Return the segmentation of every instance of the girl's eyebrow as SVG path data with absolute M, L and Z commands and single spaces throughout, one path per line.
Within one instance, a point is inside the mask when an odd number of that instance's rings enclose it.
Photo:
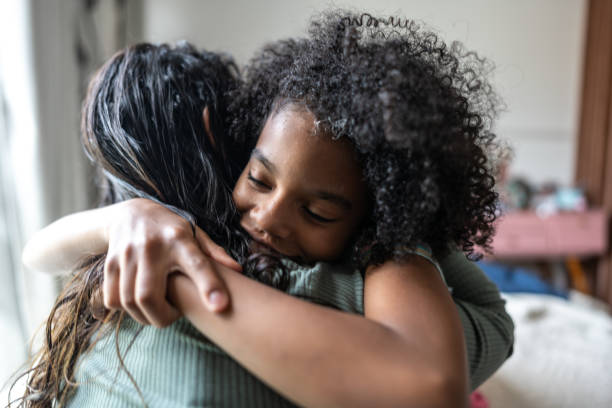
M 320 199 L 331 202 L 349 211 L 352 207 L 351 201 L 344 197 L 338 194 L 323 190 L 318 190 L 313 192 L 313 195 Z M 261 162 L 264 167 L 272 173 L 276 173 L 276 168 L 274 164 L 269 160 L 265 156 L 261 150 L 255 148 L 252 152 L 251 157 Z
M 274 164 L 267 159 L 264 155 L 259 149 L 255 148 L 252 152 L 251 157 L 261 162 L 263 166 L 271 172 L 276 174 L 276 168 Z
M 332 202 L 342 207 L 347 210 L 349 210 L 352 208 L 352 204 L 349 200 L 342 196 L 332 193 L 325 191 L 316 191 L 315 194 L 317 198 L 328 201 Z

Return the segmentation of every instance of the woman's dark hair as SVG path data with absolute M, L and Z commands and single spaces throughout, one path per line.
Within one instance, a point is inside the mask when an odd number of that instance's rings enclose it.
M 308 38 L 284 40 L 269 44 L 251 61 L 245 74 L 245 81 L 230 105 L 232 133 L 245 136 L 245 142 L 252 145 L 267 118 L 290 105 L 309 110 L 314 115 L 319 129 L 335 138 L 346 138 L 354 145 L 370 194 L 370 212 L 355 242 L 353 259 L 359 266 L 391 259 L 400 260 L 419 244 L 426 243 L 439 255 L 456 245 L 474 258 L 479 256 L 475 247 L 488 249 L 494 229 L 497 199 L 488 152 L 497 145 L 490 126 L 501 105 L 486 77 L 491 68 L 487 62 L 457 43 L 447 45 L 435 34 L 413 21 L 394 18 L 376 18 L 368 14 L 335 11 L 326 13 L 311 23 Z
M 231 166 L 228 158 L 234 148 L 225 132 L 227 93 L 238 86 L 237 69 L 232 62 L 217 54 L 197 51 L 192 45 L 183 44 L 173 48 L 166 45 L 139 44 L 120 52 L 104 65 L 92 82 L 84 105 L 82 119 L 82 140 L 87 155 L 102 173 L 102 206 L 137 197 L 147 197 L 173 207 L 205 229 L 214 241 L 226 248 L 233 250 L 240 246 L 236 241 L 236 235 L 230 226 L 235 225 L 236 214 L 230 194 L 242 164 Z M 208 134 L 203 121 L 203 108 L 208 107 L 210 128 L 215 143 Z
M 235 158 L 247 156 L 239 145 L 225 134 L 229 92 L 239 87 L 239 78 L 234 63 L 223 55 L 198 51 L 191 45 L 184 43 L 177 46 L 141 44 L 130 47 L 116 54 L 102 67 L 91 82 L 82 112 L 82 140 L 86 153 L 101 173 L 103 205 L 138 197 L 149 198 L 165 205 L 204 229 L 210 237 L 243 264 L 246 274 L 265 283 L 282 288 L 287 285 L 287 277 L 274 261 L 266 257 L 248 256 L 248 237 L 239 227 L 239 219 L 231 198 L 232 188 L 244 164 Z M 40 407 L 62 406 L 75 388 L 74 375 L 78 358 L 94 344 L 95 340 L 112 328 L 120 329 L 123 312 L 100 313 L 99 307 L 103 274 L 104 256 L 96 256 L 85 261 L 82 268 L 74 273 L 72 278 L 58 298 L 47 321 L 43 347 L 34 359 L 34 365 L 27 373 L 27 390 L 21 402 L 25 406 Z M 207 106 L 213 142 L 204 125 L 203 111 Z

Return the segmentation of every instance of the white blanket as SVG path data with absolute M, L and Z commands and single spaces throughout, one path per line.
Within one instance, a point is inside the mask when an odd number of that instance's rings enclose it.
M 526 294 L 505 294 L 507 309 L 516 324 L 514 354 L 495 375 L 481 387 L 482 393 L 489 399 L 492 408 L 549 408 L 612 408 L 612 318 L 603 307 L 583 295 L 573 292 L 569 301 L 553 296 Z

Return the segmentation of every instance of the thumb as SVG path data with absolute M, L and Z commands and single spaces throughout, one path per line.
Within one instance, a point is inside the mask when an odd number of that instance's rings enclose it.
M 224 310 L 229 304 L 229 294 L 222 278 L 220 277 L 216 268 L 216 261 L 209 259 L 207 255 L 203 253 L 199 246 L 192 242 L 190 245 L 184 245 L 177 248 L 177 268 L 192 280 L 197 288 L 204 303 L 209 310 L 213 312 L 219 312 Z

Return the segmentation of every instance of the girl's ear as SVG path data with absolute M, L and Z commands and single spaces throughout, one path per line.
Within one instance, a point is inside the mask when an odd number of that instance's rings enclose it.
M 214 136 L 210 129 L 210 125 L 209 110 L 207 105 L 203 110 L 202 115 L 205 128 L 207 134 L 210 142 L 212 146 L 216 149 L 216 145 Z

